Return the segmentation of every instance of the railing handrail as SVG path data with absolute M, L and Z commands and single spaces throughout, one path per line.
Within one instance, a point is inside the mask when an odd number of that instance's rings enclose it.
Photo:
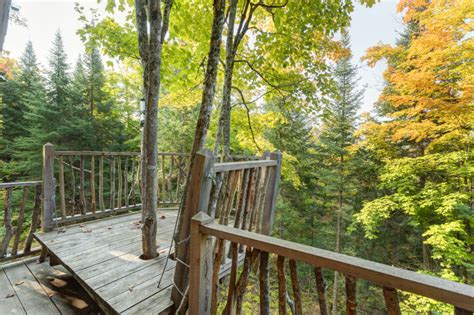
M 140 152 L 121 152 L 99 151 L 55 151 L 53 156 L 140 156 Z M 158 152 L 158 155 L 165 156 L 189 156 L 189 153 L 175 152 Z
M 68 151 L 55 151 L 53 156 L 114 156 L 140 156 L 142 152 L 126 151 Z M 181 152 L 158 152 L 158 155 L 163 156 L 184 156 L 189 157 L 191 153 Z M 261 156 L 232 155 L 229 157 L 236 159 L 248 159 L 251 161 L 257 161 L 261 159 Z
M 0 189 L 13 188 L 17 187 L 34 186 L 41 185 L 42 183 L 42 181 L 25 181 L 21 182 L 14 182 L 0 183 Z
M 417 294 L 456 306 L 474 312 L 474 287 L 469 285 L 455 282 L 395 267 L 386 265 L 355 257 L 284 240 L 215 223 L 201 215 L 192 219 L 199 224 L 200 233 L 212 236 L 255 248 L 262 251 L 276 254 L 316 266 L 330 269 L 372 282 L 382 286 L 398 289 Z
M 261 167 L 277 166 L 277 161 L 273 160 L 255 160 L 253 161 L 230 162 L 222 163 L 215 163 L 213 168 L 214 172 L 222 172 L 240 170 Z

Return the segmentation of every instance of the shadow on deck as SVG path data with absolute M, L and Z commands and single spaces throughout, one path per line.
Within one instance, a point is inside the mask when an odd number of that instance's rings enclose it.
M 49 266 L 48 262 L 39 263 L 37 257 L 11 263 L 0 267 L 0 314 L 99 314 L 100 310 L 96 304 L 88 295 L 66 269 L 60 266 L 54 267 Z
M 176 210 L 159 210 L 158 215 L 158 224 L 157 243 L 160 256 L 152 260 L 143 260 L 139 258 L 141 251 L 141 212 L 114 217 L 56 229 L 51 232 L 35 234 L 35 238 L 48 249 L 51 265 L 60 264 L 64 266 L 102 309 L 108 313 L 119 313 L 124 314 L 147 313 L 152 310 L 155 314 L 166 311 L 171 306 L 170 297 L 175 266 L 176 262 L 170 259 L 164 271 L 165 263 L 169 249 L 177 214 Z M 164 270 L 163 281 L 158 289 L 157 284 Z

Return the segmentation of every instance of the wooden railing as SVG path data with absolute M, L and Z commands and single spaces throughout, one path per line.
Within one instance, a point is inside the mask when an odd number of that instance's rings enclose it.
M 190 314 L 215 314 L 215 310 L 211 309 L 205 295 L 212 274 L 205 271 L 209 262 L 206 253 L 210 237 L 232 242 L 232 264 L 227 294 L 223 301 L 224 314 L 239 314 L 249 277 L 257 262 L 258 266 L 257 276 L 259 284 L 260 314 L 270 314 L 269 255 L 275 255 L 278 278 L 278 314 L 287 314 L 287 289 L 285 263 L 288 260 L 293 297 L 294 315 L 302 314 L 302 303 L 297 271 L 297 262 L 308 264 L 314 268 L 321 314 L 327 314 L 324 296 L 324 286 L 322 280 L 321 268 L 327 268 L 344 274 L 346 281 L 346 314 L 356 314 L 356 279 L 364 279 L 382 287 L 388 314 L 401 314 L 398 299 L 398 290 L 410 292 L 453 305 L 455 314 L 471 314 L 474 309 L 474 287 L 366 260 L 275 238 L 215 223 L 213 219 L 202 212 L 193 217 L 191 228 L 190 288 L 189 295 Z M 245 247 L 245 257 L 242 270 L 238 276 L 237 249 L 239 245 Z M 216 303 L 216 296 L 212 295 L 212 303 Z
M 3 228 L 0 234 L 1 241 L 0 254 L 0 261 L 8 260 L 27 255 L 39 252 L 39 249 L 32 249 L 33 233 L 40 227 L 41 207 L 41 181 L 32 181 L 30 182 L 22 182 L 0 183 L 0 193 L 2 193 L 2 197 L 0 197 L 0 203 L 3 209 L 3 224 L 0 224 Z
M 281 162 L 281 152 L 266 153 L 258 159 L 254 157 L 250 158 L 240 157 L 238 162 L 214 163 L 214 156 L 208 151 L 197 154 L 194 161 L 191 174 L 191 185 L 192 189 L 188 195 L 186 205 L 190 207 L 183 212 L 188 217 L 183 218 L 181 228 L 178 232 L 176 251 L 178 263 L 176 269 L 175 278 L 176 294 L 173 294 L 173 301 L 179 306 L 180 295 L 187 290 L 189 261 L 189 225 L 191 221 L 191 217 L 199 211 L 207 213 L 218 222 L 223 225 L 229 225 L 239 230 L 245 230 L 265 234 L 270 233 L 274 217 L 274 208 L 280 174 Z M 232 251 L 230 244 L 223 238 L 212 244 L 212 249 L 208 249 L 208 258 L 220 263 L 213 264 L 213 278 L 209 278 L 213 296 L 217 295 L 219 280 L 222 276 L 221 272 L 227 272 Z M 237 253 L 237 259 L 243 257 Z M 213 304 L 214 309 L 217 304 Z
M 44 226 L 46 230 L 56 226 L 87 219 L 93 219 L 135 209 L 141 206 L 140 171 L 140 152 L 68 151 L 55 151 L 53 145 L 45 144 L 43 151 L 43 180 L 45 184 L 44 213 Z M 176 207 L 180 202 L 188 168 L 189 155 L 185 153 L 166 153 L 160 152 L 158 170 L 158 207 Z

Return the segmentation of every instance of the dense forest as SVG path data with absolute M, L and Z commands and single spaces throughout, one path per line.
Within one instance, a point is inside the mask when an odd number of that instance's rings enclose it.
M 351 40 L 347 31 L 353 6 L 352 2 L 289 1 L 271 5 L 251 5 L 249 15 L 234 1 L 229 1 L 228 20 L 223 26 L 222 45 L 210 125 L 205 145 L 224 158 L 231 154 L 262 155 L 265 150 L 280 150 L 284 156 L 274 235 L 285 239 L 470 284 L 474 284 L 473 223 L 473 117 L 474 43 L 472 35 L 474 5 L 471 1 L 401 0 L 397 9 L 403 13 L 404 28 L 395 45 L 381 44 L 368 48 L 364 60 L 371 66 L 385 61 L 384 87 L 372 112 L 360 114 L 364 92 L 359 83 L 358 67 L 351 54 Z M 139 103 L 142 96 L 142 74 L 133 6 L 129 1 L 109 1 L 103 13 L 89 12 L 77 4 L 77 17 L 84 25 L 78 32 L 86 48 L 77 61 L 68 60 L 60 30 L 56 33 L 47 64 L 39 64 L 32 42 L 27 43 L 22 57 L 16 60 L 5 54 L 0 57 L 0 70 L 4 76 L 0 86 L 0 180 L 4 182 L 40 179 L 42 147 L 47 141 L 64 150 L 140 151 L 141 133 Z M 158 151 L 191 152 L 199 110 L 213 14 L 209 1 L 176 1 L 170 17 L 168 34 L 163 44 L 158 125 Z M 449 305 L 406 293 L 402 297 L 402 309 L 407 312 L 452 312 Z M 360 311 L 373 312 L 384 309 L 381 289 L 361 281 L 358 285 Z M 340 275 L 328 271 L 325 275 L 331 309 L 343 304 L 344 282 Z M 316 288 L 309 281 L 304 291 L 309 302 Z M 313 277 L 311 268 L 301 265 L 302 279 Z M 252 303 L 243 306 L 252 310 Z

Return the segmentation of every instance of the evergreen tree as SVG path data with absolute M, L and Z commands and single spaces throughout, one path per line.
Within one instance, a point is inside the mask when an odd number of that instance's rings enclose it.
M 351 55 L 347 56 L 339 60 L 334 69 L 334 75 L 336 86 L 332 101 L 323 109 L 322 128 L 319 138 L 319 156 L 321 164 L 317 175 L 319 191 L 321 198 L 320 204 L 326 214 L 333 218 L 335 229 L 335 245 L 333 249 L 337 252 L 341 252 L 345 225 L 353 209 L 353 200 L 355 193 L 354 177 L 352 172 L 353 166 L 348 148 L 355 142 L 354 132 L 356 127 L 357 112 L 361 105 L 363 90 L 358 87 L 359 79 L 356 66 L 352 64 Z M 335 272 L 333 292 L 333 315 L 337 312 L 338 274 Z M 350 52 L 350 39 L 347 32 L 343 32 L 341 41 L 345 49 Z
M 82 148 L 82 144 L 88 137 L 87 133 L 90 132 L 84 123 L 82 108 L 74 103 L 72 86 L 70 74 L 68 73 L 69 67 L 61 35 L 59 30 L 55 36 L 49 59 L 49 66 L 46 72 L 45 85 L 45 92 L 43 96 L 29 101 L 28 108 L 27 123 L 29 134 L 30 135 L 20 138 L 16 145 L 18 159 L 23 162 L 22 172 L 34 177 L 40 176 L 42 146 L 48 142 L 53 143 L 58 149 L 67 149 Z
M 85 56 L 85 64 L 87 76 L 88 88 L 87 92 L 87 97 L 89 105 L 90 114 L 91 118 L 94 118 L 94 114 L 96 107 L 102 105 L 103 101 L 104 103 L 105 94 L 103 90 L 105 82 L 104 68 L 99 51 L 97 47 L 93 47 Z
M 4 123 L 2 127 L 2 138 L 0 146 L 0 159 L 4 161 L 2 172 L 10 181 L 25 175 L 24 162 L 21 156 L 18 156 L 17 148 L 21 139 L 25 139 L 30 135 L 29 124 L 30 110 L 43 102 L 45 93 L 42 79 L 36 56 L 31 41 L 26 44 L 25 50 L 20 59 L 18 71 L 13 79 L 0 84 L 0 93 L 2 96 L 2 101 L 1 114 L 4 118 Z

